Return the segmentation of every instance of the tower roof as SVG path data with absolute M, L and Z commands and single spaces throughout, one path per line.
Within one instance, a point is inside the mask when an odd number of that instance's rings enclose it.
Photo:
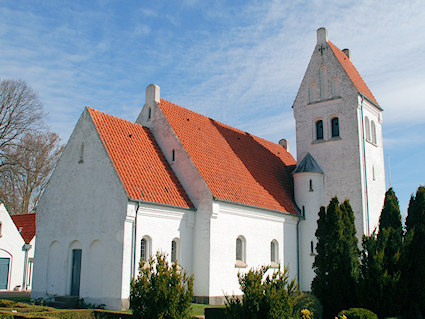
M 307 153 L 303 160 L 299 162 L 296 168 L 293 172 L 292 174 L 309 172 L 310 173 L 317 173 L 324 174 L 324 173 L 318 164 L 310 153 Z
M 332 51 L 340 63 L 353 84 L 360 93 L 377 106 L 380 107 L 377 101 L 357 70 L 346 53 L 343 52 L 330 41 L 327 41 Z

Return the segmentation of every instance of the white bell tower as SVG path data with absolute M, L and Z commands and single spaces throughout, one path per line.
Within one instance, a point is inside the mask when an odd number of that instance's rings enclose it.
M 293 105 L 294 116 L 296 121 L 297 160 L 300 164 L 307 155 L 311 156 L 323 172 L 323 206 L 327 206 L 332 197 L 337 196 L 340 202 L 349 199 L 355 215 L 355 221 L 358 237 L 371 233 L 378 224 L 386 190 L 382 130 L 382 109 L 352 63 L 349 49 L 340 50 L 329 40 L 326 28 L 319 28 L 317 32 L 317 43 Z M 305 211 L 306 220 L 311 216 L 317 216 L 319 208 L 303 204 L 312 208 L 311 212 Z M 313 223 L 310 230 L 302 230 L 314 233 L 318 224 Z M 303 205 L 297 202 L 298 206 Z

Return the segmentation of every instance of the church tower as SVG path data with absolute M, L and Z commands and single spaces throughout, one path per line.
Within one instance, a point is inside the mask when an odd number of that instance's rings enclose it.
M 355 215 L 357 234 L 360 239 L 363 234 L 370 234 L 378 224 L 386 190 L 382 130 L 382 109 L 350 60 L 350 52 L 347 48 L 342 51 L 329 41 L 326 28 L 319 28 L 317 32 L 317 43 L 293 105 L 294 116 L 296 121 L 297 160 L 300 164 L 305 160 L 316 165 L 315 172 L 323 171 L 323 201 L 321 205 L 327 206 L 332 197 L 337 196 L 340 202 L 349 199 Z M 302 228 L 302 233 L 309 233 L 312 238 L 318 223 L 310 222 L 317 220 L 319 207 L 310 207 L 304 212 L 307 225 L 313 229 Z M 315 191 L 314 178 L 305 179 L 305 186 L 298 185 L 296 191 L 307 195 Z M 298 170 L 294 176 L 294 181 L 302 180 L 296 176 L 306 172 Z M 302 194 L 296 194 L 295 198 L 305 198 Z M 300 208 L 308 205 L 296 202 Z

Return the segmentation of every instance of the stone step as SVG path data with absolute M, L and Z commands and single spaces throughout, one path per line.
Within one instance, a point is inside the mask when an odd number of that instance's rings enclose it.
M 73 296 L 67 295 L 69 296 L 55 296 L 54 301 L 49 303 L 50 306 L 57 308 L 63 309 L 70 308 L 74 308 L 78 305 L 79 297 L 77 296 Z

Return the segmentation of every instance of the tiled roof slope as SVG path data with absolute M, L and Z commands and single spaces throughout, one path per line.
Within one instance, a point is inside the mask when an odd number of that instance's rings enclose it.
M 159 148 L 150 130 L 142 125 L 121 119 L 96 110 L 91 108 L 87 108 L 91 116 L 105 148 L 116 170 L 129 198 L 139 200 L 164 204 L 188 208 L 192 208 L 193 205 Z
M 11 217 L 18 230 L 22 229 L 21 230 L 20 233 L 26 244 L 30 243 L 36 234 L 36 223 L 35 221 L 36 217 L 36 213 L 30 213 L 28 214 L 23 214 L 11 215 Z
M 223 200 L 295 214 L 297 213 L 293 198 L 293 192 L 292 181 L 288 171 L 292 171 L 296 163 L 292 155 L 279 145 L 249 134 L 167 101 L 161 98 L 159 106 L 179 139 L 215 198 Z
M 343 67 L 349 77 L 358 91 L 361 93 L 378 106 L 379 104 L 366 84 L 359 73 L 350 60 L 347 56 L 330 41 L 328 41 L 330 47 L 333 52 Z

